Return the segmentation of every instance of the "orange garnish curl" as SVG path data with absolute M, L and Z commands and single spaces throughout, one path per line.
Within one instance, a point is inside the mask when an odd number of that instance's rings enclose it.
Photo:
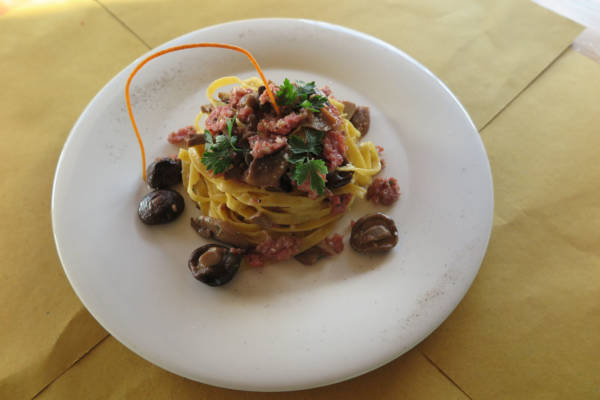
M 238 46 L 218 43 L 197 43 L 177 46 L 165 49 L 149 56 L 141 62 L 136 67 L 129 76 L 126 84 L 125 93 L 126 100 L 129 116 L 141 150 L 143 178 L 146 182 L 146 161 L 144 145 L 142 140 L 133 115 L 130 97 L 130 86 L 134 77 L 141 68 L 147 63 L 153 59 L 168 53 L 187 49 L 205 47 L 220 48 L 232 50 L 242 53 L 247 56 L 259 74 L 265 86 L 267 93 L 274 108 L 277 114 L 281 115 L 274 96 L 264 75 L 260 67 L 254 57 L 246 50 Z

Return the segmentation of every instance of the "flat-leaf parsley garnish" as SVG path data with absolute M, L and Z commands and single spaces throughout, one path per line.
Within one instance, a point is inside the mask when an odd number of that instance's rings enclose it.
M 287 105 L 291 106 L 295 109 L 305 108 L 314 112 L 319 112 L 322 107 L 324 107 L 328 100 L 328 98 L 318 93 L 315 88 L 315 83 L 314 81 L 307 83 L 302 81 L 298 81 L 294 84 L 291 83 L 287 77 L 284 81 L 279 90 L 276 94 L 278 98 L 278 103 L 282 105 Z
M 324 107 L 328 100 L 327 97 L 320 95 L 314 95 L 309 99 L 305 100 L 300 103 L 300 106 L 314 112 L 320 112 L 320 109 Z
M 291 153 L 290 158 L 291 162 L 299 161 L 312 155 L 317 156 L 321 154 L 322 150 L 322 144 L 323 132 L 307 128 L 305 131 L 305 141 L 299 135 L 293 135 L 289 137 L 288 142 L 289 149 Z
M 323 132 L 310 129 L 305 129 L 305 141 L 299 136 L 295 135 L 289 136 L 288 145 L 290 152 L 288 159 L 293 165 L 292 180 L 301 185 L 308 179 L 310 179 L 310 186 L 318 195 L 322 195 L 325 190 L 325 181 L 321 175 L 327 174 L 327 168 L 324 161 L 319 159 L 314 159 L 314 157 L 320 155 L 322 150 L 322 144 Z
M 233 127 L 235 117 L 227 120 L 227 134 L 217 135 L 214 139 L 211 133 L 207 130 L 204 131 L 205 141 L 205 150 L 201 160 L 208 170 L 213 172 L 213 174 L 219 174 L 227 170 L 233 163 L 234 153 L 243 151 L 235 146 L 238 140 L 237 136 L 232 136 L 231 132 Z
M 276 95 L 278 98 L 278 103 L 285 105 L 293 105 L 298 99 L 299 94 L 295 86 L 290 82 L 288 78 L 285 78 L 284 81 Z
M 318 195 L 322 195 L 325 190 L 325 182 L 323 178 L 320 174 L 327 174 L 327 168 L 323 160 L 314 159 L 296 163 L 292 177 L 292 179 L 300 185 L 304 183 L 308 177 L 310 180 L 310 185 L 313 190 L 317 192 Z

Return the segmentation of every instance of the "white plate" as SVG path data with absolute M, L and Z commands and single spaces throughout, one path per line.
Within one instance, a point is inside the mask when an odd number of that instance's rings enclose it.
M 329 384 L 362 374 L 397 358 L 431 333 L 452 311 L 469 288 L 484 256 L 492 225 L 493 193 L 489 164 L 479 134 L 461 104 L 435 76 L 403 52 L 375 38 L 338 26 L 306 20 L 268 19 L 233 22 L 196 31 L 167 43 L 160 48 L 187 43 L 216 41 L 240 45 L 253 53 L 270 79 L 316 80 L 318 85 L 330 85 L 336 97 L 371 106 L 372 124 L 367 138 L 384 147 L 387 165 L 382 175 L 398 177 L 402 193 L 400 201 L 384 211 L 394 217 L 400 233 L 399 245 L 388 255 L 371 257 L 355 254 L 348 245 L 343 253 L 309 268 L 292 261 L 262 268 L 241 270 L 229 285 L 214 289 L 194 280 L 185 265 L 190 252 L 204 242 L 189 228 L 189 217 L 200 212 L 188 201 L 184 215 L 172 225 L 149 227 L 139 223 L 136 212 L 139 199 L 148 191 L 141 180 L 140 155 L 126 111 L 124 89 L 127 76 L 140 59 L 123 70 L 94 97 L 73 128 L 58 163 L 52 199 L 53 228 L 58 251 L 67 276 L 84 305 L 112 335 L 142 357 L 174 373 L 212 385 L 238 389 L 269 391 L 301 389 Z M 164 139 L 170 131 L 191 124 L 200 105 L 206 103 L 204 91 L 211 80 L 234 73 L 245 77 L 257 75 L 244 55 L 220 49 L 193 49 L 173 53 L 150 62 L 134 80 L 133 107 L 150 159 L 176 152 Z M 363 203 L 351 210 L 352 219 L 374 209 Z M 350 216 L 340 226 L 340 232 L 349 224 Z

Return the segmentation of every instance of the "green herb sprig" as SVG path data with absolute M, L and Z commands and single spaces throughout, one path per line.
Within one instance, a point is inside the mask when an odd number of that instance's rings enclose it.
M 290 152 L 288 159 L 293 165 L 292 176 L 292 180 L 301 185 L 308 179 L 310 179 L 310 186 L 318 195 L 322 195 L 325 190 L 325 181 L 321 175 L 327 174 L 327 168 L 324 161 L 313 157 L 321 155 L 322 150 L 322 144 L 323 132 L 310 129 L 305 129 L 305 141 L 300 136 L 294 135 L 290 136 L 288 140 L 288 145 Z
M 327 174 L 327 168 L 323 160 L 315 159 L 307 160 L 303 162 L 296 163 L 292 176 L 292 179 L 300 185 L 306 181 L 306 179 L 310 178 L 310 185 L 312 190 L 316 191 L 319 196 L 323 194 L 325 190 L 325 181 L 320 174 Z
M 217 135 L 214 139 L 211 133 L 207 130 L 204 131 L 205 141 L 205 149 L 201 161 L 206 166 L 207 170 L 211 171 L 215 174 L 219 174 L 229 169 L 232 164 L 236 152 L 240 152 L 244 151 L 236 146 L 238 138 L 231 134 L 235 117 L 227 120 L 227 134 Z
M 279 90 L 276 94 L 278 98 L 278 103 L 282 105 L 289 105 L 296 109 L 305 108 L 314 112 L 320 112 L 320 109 L 324 107 L 328 100 L 327 97 L 317 93 L 314 81 L 308 83 L 301 81 L 296 81 L 296 85 L 291 83 L 287 77 L 284 81 Z

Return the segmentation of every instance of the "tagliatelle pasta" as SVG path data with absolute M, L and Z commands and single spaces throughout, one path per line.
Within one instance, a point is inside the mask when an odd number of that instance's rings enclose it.
M 183 180 L 187 193 L 198 205 L 204 215 L 219 219 L 230 223 L 252 243 L 256 245 L 267 239 L 267 235 L 291 234 L 302 239 L 299 253 L 317 244 L 330 234 L 334 224 L 344 214 L 333 214 L 330 200 L 331 196 L 346 194 L 351 195 L 348 209 L 356 197 L 363 198 L 372 179 L 382 168 L 378 152 L 373 142 L 359 142 L 361 134 L 348 119 L 344 118 L 343 125 L 347 149 L 346 158 L 348 162 L 337 170 L 354 172 L 352 180 L 349 184 L 313 199 L 301 192 L 276 192 L 231 179 L 226 179 L 222 174 L 216 176 L 206 169 L 202 161 L 205 145 L 199 145 L 179 150 L 179 157 L 182 161 L 183 173 Z M 232 84 L 255 90 L 263 83 L 258 79 L 252 78 L 244 80 L 237 77 L 225 77 L 216 80 L 208 86 L 207 97 L 212 105 L 219 106 L 225 104 L 212 96 L 221 88 Z M 274 226 L 266 228 L 250 221 L 251 217 L 260 213 L 265 215 L 273 222 Z M 331 97 L 329 101 L 343 114 L 344 105 Z M 201 111 L 195 121 L 195 127 L 198 132 L 203 132 L 199 125 L 203 115 Z

